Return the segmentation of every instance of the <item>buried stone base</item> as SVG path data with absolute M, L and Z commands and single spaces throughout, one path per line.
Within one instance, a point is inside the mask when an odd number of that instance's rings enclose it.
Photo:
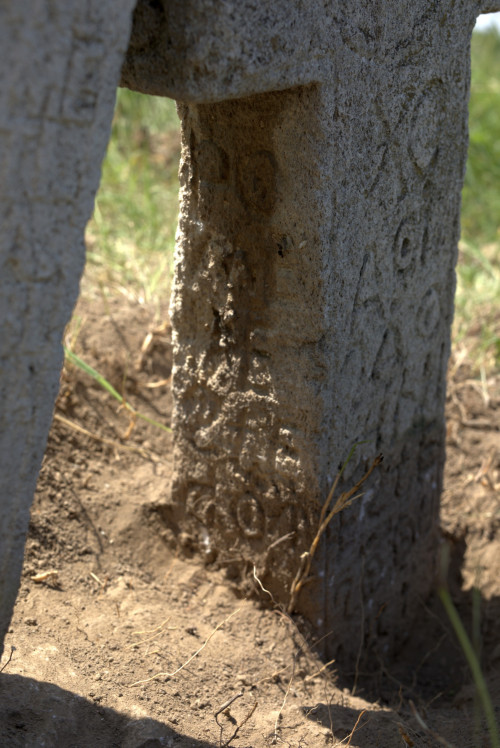
M 351 489 L 380 452 L 385 458 L 363 487 L 364 495 L 334 519 L 320 540 L 311 569 L 292 607 L 310 620 L 329 657 L 335 657 L 349 669 L 362 662 L 372 646 L 388 656 L 407 636 L 417 600 L 433 586 L 444 437 L 443 407 L 453 299 L 460 183 L 465 155 L 449 157 L 462 136 L 466 97 L 452 100 L 445 87 L 431 88 L 402 107 L 397 144 L 389 147 L 381 123 L 381 95 L 375 101 L 368 82 L 344 99 L 325 86 L 308 86 L 221 103 L 180 105 L 183 134 L 181 177 L 182 206 L 172 307 L 174 354 L 173 384 L 176 471 L 171 499 L 164 507 L 165 519 L 182 541 L 228 569 L 229 575 L 240 581 L 255 574 L 277 602 L 289 608 L 292 585 L 317 534 L 326 495 L 354 443 L 361 443 L 344 471 L 339 491 Z M 359 125 L 362 113 L 372 119 L 370 131 Z M 419 116 L 423 107 L 430 124 Z
M 175 2 L 153 7 L 139 2 L 121 81 L 137 90 L 177 98 L 182 122 L 181 211 L 173 297 L 175 471 L 173 491 L 163 513 L 175 536 L 241 579 L 255 574 L 281 605 L 289 608 L 292 585 L 317 534 L 326 495 L 354 443 L 362 443 L 345 469 L 339 491 L 351 489 L 380 452 L 385 458 L 363 487 L 364 495 L 332 521 L 316 551 L 309 576 L 297 595 L 295 609 L 311 621 L 329 654 L 353 670 L 372 642 L 387 654 L 407 635 L 418 595 L 425 595 L 433 583 L 437 522 L 443 460 L 445 379 L 453 307 L 461 190 L 466 155 L 470 35 L 482 3 L 384 0 L 373 13 L 373 2 L 229 2 L 207 5 Z

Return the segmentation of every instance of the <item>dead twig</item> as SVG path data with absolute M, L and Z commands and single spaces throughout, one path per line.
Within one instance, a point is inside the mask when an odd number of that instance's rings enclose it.
M 461 425 L 466 428 L 475 428 L 487 430 L 497 430 L 498 428 L 495 422 L 485 419 L 478 418 L 470 419 L 465 407 L 458 397 L 456 393 L 452 391 L 451 395 L 453 403 L 456 405 L 459 412 L 459 420 Z
M 411 737 L 409 735 L 407 731 L 407 730 L 403 724 L 398 722 L 397 724 L 401 737 L 404 742 L 409 748 L 413 748 L 415 744 Z
M 353 728 L 350 733 L 346 737 L 339 741 L 335 742 L 335 747 L 343 745 L 347 740 L 346 748 L 348 748 L 351 744 L 352 739 L 355 733 L 358 728 L 359 723 L 362 717 L 366 714 L 367 710 L 365 709 L 360 712 Z M 365 727 L 370 720 L 369 717 L 361 727 L 361 728 Z M 332 730 L 332 737 L 333 735 L 333 728 Z
M 216 722 L 220 729 L 219 743 L 221 747 L 223 745 L 222 741 L 223 733 L 223 725 L 219 724 L 218 717 L 219 715 L 224 712 L 227 718 L 234 721 L 229 712 L 229 708 L 235 701 L 243 696 L 243 692 L 240 692 L 235 695 L 229 699 L 214 713 L 214 717 Z
M 90 576 L 93 578 L 96 583 L 98 583 L 101 588 L 105 588 L 107 583 L 108 582 L 103 582 L 95 573 L 91 572 L 89 572 Z
M 305 677 L 304 680 L 306 682 L 310 681 L 316 678 L 316 677 L 324 672 L 326 668 L 327 668 L 335 662 L 335 659 L 331 659 L 331 660 L 323 664 L 323 666 L 318 670 L 314 673 Z
M 178 627 L 167 627 L 167 629 L 164 628 L 170 619 L 170 615 L 158 626 L 148 631 L 140 631 L 132 632 L 136 635 L 145 634 L 150 634 L 150 636 L 140 640 L 133 642 L 127 646 L 127 650 L 128 649 L 138 648 L 140 645 L 148 643 L 154 640 L 161 634 L 166 630 L 174 630 Z
M 16 650 L 16 647 L 12 645 L 11 646 L 11 651 L 7 660 L 4 664 L 0 669 L 0 674 L 5 669 L 10 662 L 12 658 L 13 654 Z
M 370 467 L 362 477 L 350 490 L 342 492 L 331 509 L 328 510 L 342 474 L 345 467 L 350 458 L 350 456 L 337 475 L 327 497 L 320 514 L 318 529 L 309 550 L 301 555 L 301 562 L 299 568 L 291 586 L 290 593 L 290 601 L 287 609 L 288 613 L 292 613 L 294 609 L 300 590 L 307 581 L 311 567 L 313 558 L 318 547 L 322 536 L 334 516 L 342 511 L 352 504 L 355 499 L 360 498 L 357 493 L 362 485 L 368 478 L 376 467 L 382 463 L 383 455 L 378 455 L 373 461 Z
M 347 748 L 351 745 L 351 741 L 354 734 L 358 727 L 360 721 L 363 716 L 366 712 L 367 710 L 365 709 L 361 711 L 351 732 L 348 739 Z
M 227 748 L 230 744 L 236 737 L 241 728 L 247 723 L 254 713 L 258 705 L 256 700 L 253 705 L 240 723 L 236 727 L 232 735 L 222 744 L 222 728 L 221 726 L 220 748 Z
M 423 719 L 417 710 L 413 701 L 409 699 L 409 704 L 413 715 L 420 727 L 430 736 L 439 743 L 447 748 L 454 748 L 454 746 L 443 738 L 440 735 L 430 728 L 428 726 Z
M 295 675 L 296 663 L 296 659 L 294 656 L 292 672 L 288 684 L 283 700 L 282 704 L 280 708 L 276 717 L 274 729 L 274 740 L 276 744 L 278 740 L 278 723 L 281 719 L 283 710 L 285 706 L 291 687 Z
M 268 595 L 271 599 L 274 605 L 278 605 L 271 592 L 264 587 L 261 581 L 257 575 L 255 564 L 253 567 L 253 576 L 255 580 L 258 584 L 262 591 Z
M 144 458 L 153 462 L 159 462 L 160 460 L 158 456 L 145 450 L 144 448 L 132 445 L 126 445 L 114 440 L 102 437 L 89 431 L 81 426 L 57 413 L 54 414 L 54 419 L 66 426 L 96 441 L 113 447 L 120 450 L 131 451 L 138 454 Z

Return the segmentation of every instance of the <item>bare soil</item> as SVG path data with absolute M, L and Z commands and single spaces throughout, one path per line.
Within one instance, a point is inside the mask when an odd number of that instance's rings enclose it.
M 308 632 L 279 610 L 267 608 L 257 600 L 237 598 L 222 571 L 176 557 L 166 544 L 158 508 L 170 489 L 172 435 L 133 416 L 87 375 L 68 363 L 62 376 L 60 393 L 32 512 L 21 587 L 2 662 L 0 681 L 0 744 L 9 748 L 44 746 L 151 748 L 161 746 L 257 748 L 274 745 L 301 748 L 344 745 L 358 748 L 416 746 L 489 746 L 488 734 L 464 658 L 437 595 L 423 601 L 408 647 L 395 662 L 380 662 L 376 677 L 367 680 L 359 673 L 356 692 L 343 686 L 342 673 L 320 660 Z M 472 375 L 466 358 L 455 352 L 450 365 L 448 405 L 448 454 L 442 508 L 442 537 L 452 550 L 448 584 L 465 625 L 470 630 L 475 598 L 478 602 L 482 665 L 500 721 L 500 375 L 481 381 Z M 82 321 L 77 335 L 73 324 L 73 349 L 100 372 L 143 414 L 168 425 L 171 411 L 171 349 L 169 328 L 146 306 L 117 298 L 101 299 L 88 294 L 82 297 L 75 315 Z

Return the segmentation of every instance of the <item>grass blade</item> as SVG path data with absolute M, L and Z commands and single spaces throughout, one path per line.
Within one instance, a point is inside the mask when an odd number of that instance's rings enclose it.
M 500 748 L 500 737 L 493 706 L 486 682 L 482 672 L 480 662 L 449 593 L 445 583 L 441 581 L 438 591 L 439 596 L 452 625 L 473 677 L 477 692 L 487 723 L 492 748 Z M 442 580 L 446 578 L 445 570 L 448 566 L 449 548 L 443 552 L 441 563 L 441 570 Z
M 65 355 L 67 359 L 81 370 L 86 373 L 99 383 L 100 386 L 108 392 L 123 405 L 128 405 L 123 396 L 119 394 L 111 384 L 101 374 L 82 359 L 71 351 L 65 346 L 63 346 Z
M 122 395 L 120 395 L 107 379 L 82 359 L 65 346 L 63 346 L 65 357 L 72 363 L 85 373 L 92 377 L 100 386 L 110 394 L 134 416 L 140 418 L 150 424 L 167 432 L 171 432 L 171 428 L 135 410 L 126 400 Z

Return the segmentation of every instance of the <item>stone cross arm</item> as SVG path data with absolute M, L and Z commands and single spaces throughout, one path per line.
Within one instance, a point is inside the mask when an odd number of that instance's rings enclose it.
M 153 4 L 145 0 L 140 0 L 134 13 L 133 32 L 123 68 L 121 85 L 148 93 L 167 96 L 184 101 L 218 101 L 273 90 L 280 90 L 320 80 L 325 78 L 335 13 L 320 0 L 307 3 L 284 0 L 265 0 L 261 2 L 230 2 L 185 0 Z
M 417 3 L 409 10 L 407 3 L 384 0 L 359 1 L 289 0 L 242 0 L 238 2 L 222 2 L 218 0 L 175 0 L 161 1 L 139 0 L 135 8 L 132 35 L 122 71 L 121 85 L 145 93 L 166 96 L 183 101 L 212 102 L 290 88 L 314 82 L 326 82 L 334 74 L 332 48 L 347 46 L 368 59 L 402 51 L 407 57 L 425 49 L 422 38 L 428 18 L 438 25 L 445 23 L 456 2 Z M 470 24 L 478 14 L 500 8 L 500 4 L 494 0 L 483 0 L 484 10 L 479 2 L 469 2 L 465 21 Z

